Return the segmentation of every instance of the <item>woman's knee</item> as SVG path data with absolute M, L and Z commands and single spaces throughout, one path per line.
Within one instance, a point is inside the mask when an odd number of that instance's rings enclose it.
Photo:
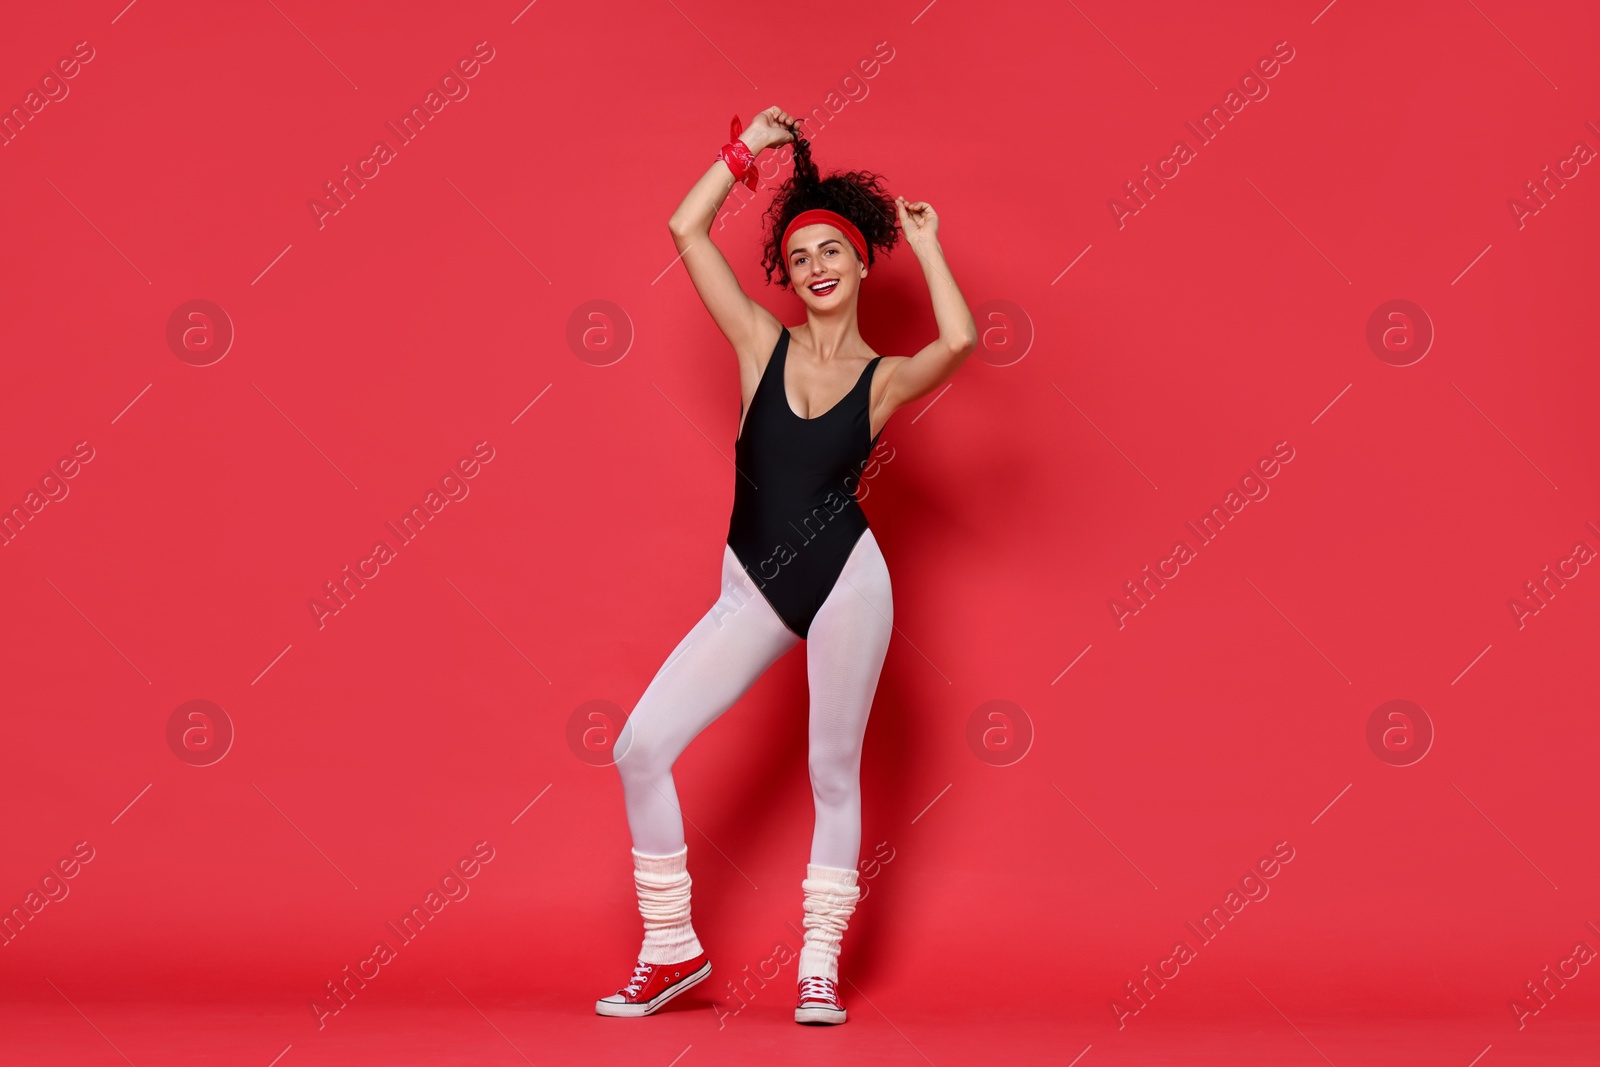
M 613 764 L 625 783 L 643 781 L 670 772 L 672 760 L 644 735 L 634 730 L 634 722 L 631 718 L 624 726 L 613 747 Z
M 815 801 L 821 805 L 839 805 L 850 801 L 859 795 L 859 780 L 860 748 L 849 751 L 813 751 L 809 759 L 809 773 Z

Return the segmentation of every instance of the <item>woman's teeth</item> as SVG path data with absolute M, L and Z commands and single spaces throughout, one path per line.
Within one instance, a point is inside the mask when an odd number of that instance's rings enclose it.
M 814 294 L 821 295 L 825 295 L 838 285 L 838 280 L 833 280 L 827 282 L 815 284 L 809 287 Z

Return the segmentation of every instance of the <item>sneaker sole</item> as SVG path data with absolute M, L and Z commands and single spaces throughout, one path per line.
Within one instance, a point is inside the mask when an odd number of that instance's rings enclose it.
M 847 1014 L 845 1010 L 822 1007 L 797 1007 L 795 1011 L 795 1022 L 800 1023 L 818 1025 L 840 1024 L 846 1022 Z
M 598 1000 L 596 1004 L 596 1013 L 603 1016 L 616 1017 L 642 1017 L 653 1013 L 679 995 L 703 981 L 711 973 L 711 965 L 708 961 L 698 970 L 656 996 L 651 1001 L 639 1003 L 621 1003 Z

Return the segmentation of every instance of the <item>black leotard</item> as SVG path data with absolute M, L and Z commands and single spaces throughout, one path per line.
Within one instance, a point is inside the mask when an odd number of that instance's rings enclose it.
M 872 377 L 881 355 L 870 360 L 852 390 L 827 412 L 807 420 L 794 412 L 788 402 L 783 378 L 790 332 L 784 327 L 757 387 L 736 442 L 736 484 L 727 544 L 784 623 L 802 639 L 835 583 L 857 541 L 869 525 L 854 493 L 878 436 L 870 434 L 869 412 Z

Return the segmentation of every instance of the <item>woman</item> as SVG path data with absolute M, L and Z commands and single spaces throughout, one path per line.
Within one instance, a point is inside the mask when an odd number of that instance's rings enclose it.
M 976 326 L 941 253 L 933 208 L 887 195 L 874 174 L 853 171 L 821 178 L 790 116 L 775 106 L 762 113 L 724 149 L 674 212 L 669 225 L 690 279 L 739 360 L 742 404 L 736 443 L 735 498 L 723 557 L 720 598 L 676 647 L 637 703 L 613 750 L 624 787 L 644 939 L 630 982 L 595 1005 L 602 1016 L 646 1016 L 708 976 L 711 967 L 691 925 L 687 848 L 670 767 L 692 739 L 730 707 L 773 662 L 805 639 L 810 696 L 809 767 L 817 816 L 805 879 L 797 1022 L 842 1024 L 847 1016 L 837 986 L 839 943 L 856 902 L 860 823 L 859 773 L 862 739 L 891 633 L 891 586 L 885 562 L 854 493 L 883 426 L 898 408 L 933 391 L 952 376 L 976 345 Z M 792 331 L 741 290 L 733 271 L 709 236 L 713 220 L 737 179 L 753 186 L 755 154 L 794 141 L 794 170 L 771 204 L 764 267 L 801 297 L 807 321 Z M 901 231 L 923 267 L 941 336 L 913 357 L 875 356 L 857 331 L 857 299 L 877 255 L 892 250 Z

